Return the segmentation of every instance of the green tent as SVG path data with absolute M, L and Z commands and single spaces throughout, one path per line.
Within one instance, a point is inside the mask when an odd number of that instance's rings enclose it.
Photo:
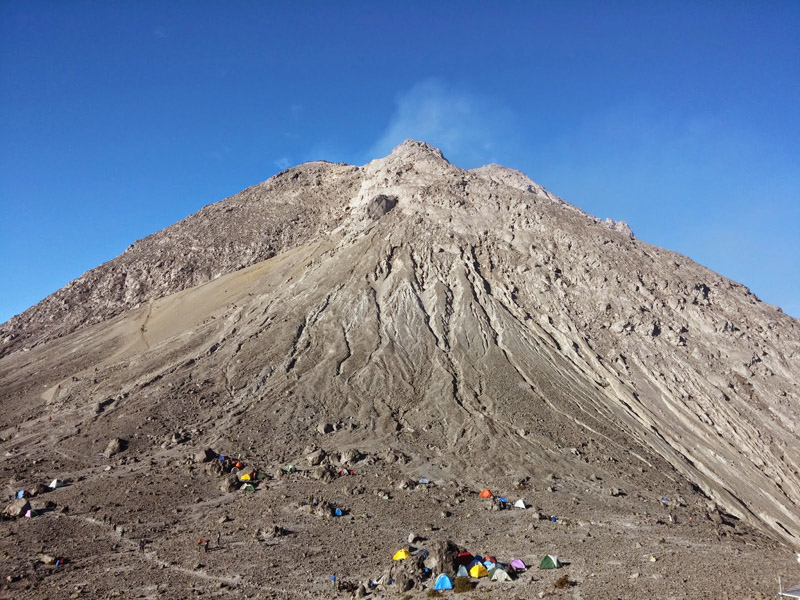
M 541 561 L 539 567 L 541 569 L 552 569 L 561 568 L 563 565 L 561 561 L 557 557 L 553 555 L 545 555 Z

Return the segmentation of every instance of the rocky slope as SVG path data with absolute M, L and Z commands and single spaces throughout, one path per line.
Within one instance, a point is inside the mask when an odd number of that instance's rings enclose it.
M 155 465 L 185 457 L 187 448 L 239 449 L 252 462 L 274 468 L 319 449 L 331 457 L 356 450 L 380 491 L 425 475 L 442 489 L 519 488 L 550 514 L 568 514 L 595 527 L 596 546 L 586 545 L 586 530 L 559 540 L 567 550 L 585 556 L 581 589 L 598 597 L 657 593 L 667 581 L 678 598 L 719 591 L 713 543 L 729 526 L 744 542 L 729 541 L 726 570 L 736 562 L 740 581 L 760 581 L 747 552 L 780 554 L 764 536 L 800 548 L 800 455 L 797 426 L 800 421 L 800 328 L 796 320 L 761 302 L 746 289 L 677 254 L 637 241 L 623 224 L 599 221 L 561 200 L 517 172 L 494 165 L 467 172 L 448 163 L 436 148 L 408 141 L 388 156 L 360 167 L 314 163 L 291 169 L 153 235 L 3 326 L 5 356 L 0 362 L 0 430 L 15 445 L 2 462 L 4 475 L 17 481 L 55 469 L 37 466 L 57 443 L 59 468 L 83 476 L 73 493 L 103 496 L 106 475 L 97 459 L 111 436 L 129 440 L 128 457 Z M 172 490 L 171 474 L 154 469 L 146 485 L 135 462 L 112 462 L 128 492 L 114 500 L 167 537 L 202 522 L 202 513 L 152 525 L 156 514 L 183 512 L 196 494 L 203 502 L 232 501 L 227 491 L 214 501 L 189 459 L 187 490 L 145 502 L 155 482 Z M 670 512 L 686 528 L 668 530 L 675 544 L 650 588 L 625 577 L 591 582 L 604 553 L 615 552 L 616 527 L 625 527 L 637 544 L 663 537 L 653 507 L 662 496 L 671 497 Z M 473 535 L 461 529 L 478 508 L 453 502 L 449 492 L 414 505 L 418 518 L 396 503 L 362 506 L 366 513 L 379 514 L 395 537 L 391 542 L 376 531 L 357 571 L 362 576 L 403 528 L 423 526 L 464 538 Z M 327 544 L 316 537 L 283 550 L 326 570 L 324 554 L 302 557 L 302 545 Z M 686 563 L 701 556 L 696 588 L 679 579 Z M 274 501 L 292 494 L 280 478 L 262 492 Z M 180 549 L 164 538 L 153 552 L 180 557 Z M 328 527 L 316 534 L 339 544 L 347 532 Z M 260 503 L 236 500 L 244 514 L 258 515 Z M 302 487 L 311 494 L 331 494 L 325 483 Z M 475 536 L 499 535 L 487 519 Z M 366 484 L 347 490 L 356 504 Z M 43 414 L 52 414 L 54 425 L 37 424 Z M 297 594 L 313 598 L 315 582 Z M 509 526 L 522 539 L 535 534 Z

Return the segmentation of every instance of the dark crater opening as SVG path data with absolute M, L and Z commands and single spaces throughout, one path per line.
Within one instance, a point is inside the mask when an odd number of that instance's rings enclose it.
M 367 216 L 374 220 L 378 220 L 393 209 L 394 209 L 398 201 L 397 197 L 381 194 L 370 200 L 367 206 Z

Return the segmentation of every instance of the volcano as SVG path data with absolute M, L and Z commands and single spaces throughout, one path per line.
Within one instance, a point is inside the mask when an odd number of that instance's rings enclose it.
M 185 597 L 195 594 L 229 597 L 318 597 L 332 594 L 337 581 L 352 582 L 359 596 L 424 598 L 437 574 L 451 569 L 439 548 L 447 545 L 534 565 L 551 553 L 568 563 L 562 570 L 523 573 L 511 582 L 474 581 L 476 593 L 499 597 L 584 594 L 587 598 L 748 596 L 774 592 L 776 573 L 797 576 L 794 553 L 800 546 L 800 322 L 761 301 L 746 288 L 674 252 L 639 241 L 625 223 L 592 217 L 514 170 L 497 165 L 462 171 L 424 142 L 408 141 L 364 166 L 316 162 L 296 166 L 157 232 L 0 326 L 0 425 L 4 454 L 0 466 L 8 498 L 58 477 L 68 484 L 33 497 L 34 518 L 3 522 L 0 546 L 9 566 L 6 589 L 16 597 Z M 399 547 L 431 549 L 416 569 L 391 558 Z M 504 509 L 495 496 L 524 500 L 527 509 Z M 41 555 L 66 557 L 58 567 L 42 563 Z M 219 454 L 242 464 L 227 471 Z M 496 498 L 478 497 L 488 487 Z

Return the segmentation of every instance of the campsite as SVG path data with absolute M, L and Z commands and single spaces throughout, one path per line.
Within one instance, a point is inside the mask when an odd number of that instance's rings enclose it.
M 552 472 L 523 481 L 493 480 L 494 492 L 431 472 L 422 476 L 392 453 L 347 452 L 359 459 L 342 464 L 332 444 L 319 465 L 319 449 L 290 456 L 281 451 L 281 461 L 219 455 L 210 449 L 193 452 L 176 443 L 148 462 L 122 453 L 91 468 L 69 473 L 63 461 L 53 461 L 59 468 L 59 483 L 15 501 L 50 510 L 44 513 L 3 522 L 2 550 L 9 566 L 3 588 L 19 597 L 36 597 L 42 581 L 66 597 L 183 597 L 187 594 L 215 597 L 294 598 L 288 580 L 300 581 L 305 593 L 323 597 L 428 597 L 428 592 L 452 594 L 469 589 L 483 598 L 570 598 L 573 588 L 597 598 L 611 584 L 639 597 L 659 596 L 665 587 L 676 590 L 674 598 L 698 598 L 709 590 L 704 564 L 724 560 L 741 567 L 724 579 L 731 597 L 746 597 L 756 585 L 767 585 L 767 578 L 746 567 L 757 546 L 769 543 L 754 531 L 723 525 L 710 518 L 706 507 L 682 501 L 672 509 L 676 523 L 668 523 L 661 495 L 636 493 L 622 498 L 615 510 L 591 503 L 592 494 L 603 494 L 601 481 L 575 481 L 560 477 L 556 491 Z M 124 573 L 131 587 L 123 590 L 101 572 Z M 38 462 L 22 480 L 31 488 L 42 465 Z M 700 559 L 695 565 L 684 563 L 686 543 Z M 141 482 L 135 486 L 119 486 L 126 479 Z M 58 544 L 50 542 L 52 530 L 58 529 Z M 171 477 L 154 477 L 162 469 Z M 577 502 L 577 485 L 585 490 Z M 609 547 L 608 538 L 620 541 Z

